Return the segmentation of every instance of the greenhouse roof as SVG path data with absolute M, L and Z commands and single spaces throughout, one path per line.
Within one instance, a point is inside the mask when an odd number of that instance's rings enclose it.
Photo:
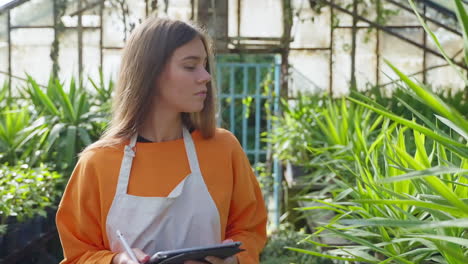
M 430 5 L 442 12 L 455 12 L 454 3 L 453 5 L 453 0 L 423 0 L 423 2 L 425 2 Z M 30 0 L 0 0 L 0 12 L 5 11 L 3 10 L 14 8 L 14 7 Z M 468 0 L 462 0 L 466 7 L 468 7 Z
M 442 12 L 446 11 L 444 10 L 455 13 L 455 8 L 453 0 L 425 0 L 422 2 L 426 2 L 426 3 Z M 467 6 L 468 8 L 468 0 L 462 0 L 465 6 L 465 10 Z
M 3 6 L 15 1 L 16 0 L 0 0 L 0 7 L 4 7 Z
M 0 12 L 4 11 L 5 10 L 13 8 L 25 2 L 30 1 L 28 0 L 0 0 Z

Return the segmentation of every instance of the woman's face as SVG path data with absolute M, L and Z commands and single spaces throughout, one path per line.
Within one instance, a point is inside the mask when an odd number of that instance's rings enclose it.
M 206 71 L 207 55 L 203 42 L 198 36 L 191 41 L 175 50 L 157 81 L 156 86 L 157 91 L 156 102 L 157 109 L 163 109 L 173 111 L 179 113 L 184 112 L 188 113 L 199 112 L 203 109 L 205 99 L 207 95 L 207 84 L 211 79 L 211 75 Z

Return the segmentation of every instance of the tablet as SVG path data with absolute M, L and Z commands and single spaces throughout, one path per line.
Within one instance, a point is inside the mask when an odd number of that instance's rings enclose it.
M 223 259 L 234 255 L 245 250 L 240 248 L 241 242 L 230 242 L 232 243 L 219 244 L 210 246 L 189 248 L 174 250 L 157 252 L 157 253 L 153 255 L 147 263 L 152 264 L 183 264 L 184 261 L 191 260 L 195 260 L 200 261 L 205 263 L 204 258 L 208 256 L 212 256 L 217 257 Z

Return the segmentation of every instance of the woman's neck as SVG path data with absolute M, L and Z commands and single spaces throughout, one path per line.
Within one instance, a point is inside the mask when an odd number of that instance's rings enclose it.
M 148 117 L 141 128 L 138 132 L 144 138 L 153 142 L 162 142 L 176 140 L 182 138 L 182 121 L 181 114 L 172 112 L 164 111 L 161 109 L 157 111 L 153 111 L 153 115 Z

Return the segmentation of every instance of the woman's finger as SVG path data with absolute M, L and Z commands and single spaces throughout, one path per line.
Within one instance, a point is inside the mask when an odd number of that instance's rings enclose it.
M 130 256 L 125 252 L 122 252 L 118 254 L 114 256 L 114 257 L 112 260 L 112 264 L 140 264 L 137 262 L 132 260 Z
M 140 263 L 147 263 L 145 262 L 149 261 L 150 257 L 151 256 L 149 256 L 142 251 L 142 250 L 138 248 L 134 248 L 132 249 L 135 254 L 135 255 Z
M 231 239 L 227 239 L 223 241 L 222 240 L 222 244 L 235 242 Z

